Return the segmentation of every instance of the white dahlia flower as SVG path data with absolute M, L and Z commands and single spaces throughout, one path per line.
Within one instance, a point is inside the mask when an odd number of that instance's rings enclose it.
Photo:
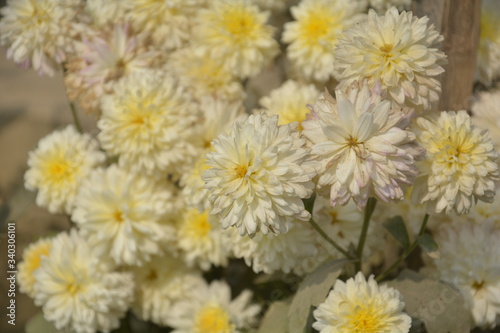
M 335 65 L 341 87 L 346 87 L 356 80 L 368 79 L 370 87 L 380 86 L 387 98 L 400 106 L 406 105 L 415 107 L 419 110 L 430 110 L 433 103 L 438 101 L 441 90 L 440 82 L 435 78 L 444 71 L 443 66 L 446 62 L 446 55 L 437 49 L 438 43 L 444 39 L 432 26 L 427 25 L 428 17 L 417 18 L 410 12 L 400 12 L 393 6 L 383 16 L 379 16 L 371 9 L 368 15 L 368 20 L 349 28 L 343 32 L 343 36 L 337 44 Z
M 500 76 L 500 27 L 499 23 L 500 19 L 500 3 L 496 0 L 483 0 L 482 5 L 480 23 L 480 33 L 478 55 L 478 78 L 483 84 L 487 86 L 491 85 L 492 81 Z
M 398 291 L 385 285 L 379 286 L 372 275 L 366 280 L 362 273 L 359 271 L 355 277 L 349 279 L 345 282 L 338 279 L 324 302 L 320 304 L 313 314 L 316 321 L 312 326 L 321 333 L 347 332 L 374 333 L 405 333 L 409 332 L 411 325 L 411 320 L 410 316 L 403 312 L 404 304 L 402 297 Z
M 38 190 L 36 202 L 40 207 L 45 207 L 52 213 L 62 213 L 71 214 L 75 197 L 83 180 L 87 178 L 90 172 L 95 168 L 102 165 L 105 159 L 105 155 L 99 151 L 98 143 L 89 134 L 80 134 L 71 125 L 62 130 L 55 131 L 40 140 L 36 149 L 29 153 L 28 162 L 29 168 L 24 175 L 25 187 L 29 190 Z
M 273 38 L 273 28 L 265 23 L 269 16 L 267 12 L 263 12 L 249 0 L 215 0 L 210 2 L 209 8 L 200 10 L 193 33 L 193 43 L 205 50 L 205 57 L 218 60 L 234 75 L 243 78 L 256 75 L 279 52 L 278 42 Z
M 64 233 L 60 234 L 53 239 L 51 249 L 48 256 L 43 258 L 39 269 L 35 270 L 35 303 L 42 307 L 44 317 L 55 325 L 58 330 L 82 333 L 108 332 L 119 327 L 120 323 L 119 319 L 124 317 L 133 299 L 134 282 L 131 274 L 112 272 L 112 266 L 108 264 L 93 251 L 91 246 L 73 229 L 70 234 Z
M 268 117 L 264 115 L 251 115 L 246 122 L 235 122 L 230 132 L 220 134 L 212 143 L 214 151 L 207 154 L 207 163 L 211 168 L 203 172 L 203 178 L 209 191 L 209 200 L 213 205 L 212 214 L 218 214 L 224 230 L 232 225 L 237 227 L 241 235 L 248 234 L 253 235 L 258 231 L 265 233 L 285 233 L 288 229 L 288 224 L 296 219 L 307 221 L 310 215 L 305 209 L 302 199 L 311 196 L 314 185 L 311 180 L 314 175 L 314 171 L 309 160 L 309 151 L 304 147 L 305 141 L 298 136 L 297 123 L 278 126 L 278 116 Z
M 302 133 L 312 142 L 311 155 L 320 162 L 319 177 L 317 183 L 321 195 L 329 191 L 332 205 L 345 204 L 352 198 L 360 208 L 364 207 L 369 197 L 375 197 L 384 201 L 399 200 L 403 198 L 406 185 L 411 185 L 418 172 L 414 163 L 422 154 L 415 141 L 415 135 L 406 129 L 410 115 L 406 109 L 391 108 L 391 103 L 370 91 L 366 83 L 359 87 L 354 85 L 347 91 L 336 90 L 336 100 L 327 93 L 312 106 L 311 117 L 302 123 L 304 129 Z
M 442 212 L 449 213 L 453 211 L 458 214 L 467 213 L 472 206 L 479 200 L 491 202 L 495 194 L 495 184 L 500 178 L 496 162 L 498 155 L 490 138 L 487 131 L 471 125 L 471 120 L 466 111 L 450 112 L 439 113 L 417 118 L 411 126 L 411 130 L 416 134 L 418 142 L 427 150 L 426 158 L 417 164 L 419 171 L 419 175 L 412 191 L 413 198 L 419 203 L 428 203 L 428 211 L 433 212 Z
M 26 294 L 31 298 L 35 298 L 35 291 L 34 286 L 36 281 L 35 278 L 34 273 L 40 266 L 43 257 L 48 256 L 52 245 L 52 239 L 41 239 L 36 242 L 31 244 L 23 251 L 22 262 L 18 266 L 17 282 L 20 287 L 20 291 Z
M 472 124 L 481 128 L 489 130 L 492 140 L 498 149 L 500 146 L 500 90 L 497 90 L 489 92 L 483 92 L 478 95 L 478 99 L 472 103 Z
M 309 80 L 326 81 L 333 76 L 336 58 L 334 50 L 340 36 L 341 31 L 366 18 L 365 12 L 367 4 L 366 0 L 303 0 L 298 5 L 291 8 L 291 13 L 295 21 L 285 23 L 282 40 L 289 45 L 287 49 L 287 55 L 291 62 L 293 68 L 300 76 Z

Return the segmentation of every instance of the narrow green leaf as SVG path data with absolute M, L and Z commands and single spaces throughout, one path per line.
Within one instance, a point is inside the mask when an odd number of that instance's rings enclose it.
M 424 251 L 427 254 L 432 258 L 436 259 L 440 257 L 440 253 L 438 245 L 434 239 L 428 234 L 423 234 L 417 238 L 417 241 L 419 245 Z
M 287 327 L 288 321 L 287 317 L 289 308 L 289 302 L 279 301 L 271 304 L 269 308 L 265 314 L 260 326 L 258 333 L 287 333 Z
M 399 243 L 401 243 L 404 249 L 408 249 L 410 242 L 408 232 L 406 226 L 402 217 L 398 215 L 387 220 L 384 224 L 384 226 Z

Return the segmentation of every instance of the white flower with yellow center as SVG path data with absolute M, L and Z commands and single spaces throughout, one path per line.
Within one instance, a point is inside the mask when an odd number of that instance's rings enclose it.
M 62 233 L 53 239 L 51 249 L 48 256 L 43 258 L 39 269 L 35 270 L 35 303 L 42 307 L 44 317 L 55 325 L 58 330 L 91 333 L 99 331 L 108 332 L 119 327 L 120 323 L 119 319 L 124 317 L 133 299 L 134 282 L 131 274 L 113 272 L 112 267 L 93 252 L 92 247 L 73 229 L 70 234 Z
M 358 272 L 356 276 L 344 282 L 340 280 L 336 281 L 333 289 L 329 294 L 324 302 L 320 304 L 313 314 L 316 321 L 312 326 L 321 333 L 347 332 L 366 333 L 405 333 L 409 332 L 411 325 L 411 318 L 407 314 L 403 312 L 404 306 L 400 292 L 385 285 L 379 286 L 372 275 L 367 281 L 361 272 Z
M 261 110 L 269 115 L 279 115 L 278 125 L 288 124 L 292 122 L 298 122 L 299 124 L 298 130 L 302 130 L 301 124 L 306 118 L 306 114 L 310 111 L 306 105 L 313 103 L 320 95 L 320 92 L 311 84 L 308 85 L 302 84 L 292 80 L 288 80 L 279 88 L 271 91 L 269 95 L 261 98 L 259 102 L 265 109 Z
M 488 129 L 490 133 L 492 140 L 498 149 L 500 146 L 500 91 L 498 90 L 488 92 L 483 92 L 478 95 L 478 99 L 472 104 L 472 124 L 481 128 Z
M 471 125 L 471 120 L 466 111 L 452 112 L 443 112 L 417 118 L 412 125 L 411 130 L 416 134 L 418 141 L 427 151 L 426 158 L 418 163 L 419 175 L 412 192 L 413 199 L 420 203 L 427 203 L 429 212 L 442 212 L 449 213 L 453 211 L 458 214 L 467 213 L 474 203 L 479 200 L 491 202 L 495 194 L 495 184 L 500 178 L 496 162 L 498 155 L 490 138 L 487 131 Z
M 83 8 L 83 2 L 79 0 L 9 0 L 6 6 L 0 12 L 3 16 L 0 22 L 0 45 L 8 45 L 7 58 L 11 59 L 17 64 L 26 69 L 32 67 L 41 75 L 46 74 L 51 76 L 61 68 L 61 64 L 66 61 L 68 53 L 74 52 L 74 39 L 82 28 L 78 26 L 77 17 Z
M 360 87 L 353 85 L 349 91 L 336 91 L 336 100 L 327 93 L 312 106 L 312 117 L 302 123 L 304 128 L 302 132 L 313 144 L 310 154 L 320 162 L 319 176 L 317 184 L 321 194 L 326 195 L 329 190 L 332 205 L 344 205 L 352 198 L 360 208 L 364 207 L 369 197 L 377 197 L 384 201 L 401 200 L 404 196 L 405 187 L 412 183 L 417 174 L 415 159 L 421 157 L 422 151 L 417 148 L 414 134 L 406 129 L 409 113 L 404 110 L 392 108 L 389 101 L 381 100 L 379 96 L 369 90 L 366 82 Z
M 115 84 L 112 94 L 103 97 L 101 106 L 102 115 L 97 125 L 101 131 L 98 136 L 104 150 L 111 155 L 118 155 L 120 165 L 125 166 L 134 172 L 143 172 L 147 174 L 160 176 L 166 173 L 182 173 L 182 168 L 193 159 L 194 149 L 185 141 L 197 119 L 197 109 L 185 92 L 165 73 L 151 70 L 144 71 L 127 76 Z
M 411 9 L 411 0 L 368 0 L 369 2 L 370 7 L 374 9 L 379 13 L 384 13 L 389 9 L 394 6 L 400 11 L 406 10 L 406 11 Z
M 297 219 L 307 221 L 310 215 L 306 210 L 301 199 L 309 197 L 314 186 L 311 180 L 315 173 L 309 162 L 309 151 L 304 147 L 305 141 L 300 138 L 296 123 L 278 126 L 278 116 L 268 117 L 264 115 L 251 115 L 246 122 L 235 122 L 230 132 L 220 134 L 212 143 L 214 151 L 207 154 L 207 163 L 211 168 L 202 173 L 209 193 L 209 200 L 213 205 L 212 214 L 218 214 L 224 230 L 232 225 L 237 227 L 241 235 L 248 234 L 253 235 L 258 231 L 265 233 L 283 233 L 287 231 L 289 223 Z
M 219 60 L 233 75 L 240 77 L 247 77 L 256 75 L 272 58 L 278 54 L 279 50 L 277 41 L 273 39 L 273 28 L 266 24 L 269 15 L 265 12 L 261 12 L 257 6 L 253 5 L 251 1 L 245 0 L 216 0 L 210 2 L 210 8 L 200 10 L 193 33 L 193 43 L 204 49 L 206 57 Z
M 495 0 L 483 0 L 482 5 L 480 23 L 480 34 L 478 54 L 478 76 L 480 81 L 487 86 L 491 85 L 492 81 L 500 76 L 500 26 L 498 23 L 500 20 L 500 3 Z
M 237 297 L 231 300 L 231 292 L 228 284 L 221 281 L 214 281 L 209 285 L 205 284 L 201 286 L 193 296 L 182 302 L 178 303 L 172 312 L 172 317 L 169 324 L 173 329 L 173 333 L 237 333 L 248 330 L 254 326 L 258 315 L 260 311 L 260 307 L 255 304 L 251 304 L 252 293 L 246 289 Z
M 170 234 L 174 232 L 173 227 L 167 219 L 167 214 L 171 214 L 175 211 L 172 185 L 162 181 L 157 181 L 139 174 L 132 173 L 113 165 L 105 169 L 95 170 L 81 186 L 76 202 L 72 218 L 81 230 L 82 235 L 86 237 L 99 255 L 110 257 L 116 264 L 139 265 L 150 260 L 151 256 L 163 253 L 165 249 L 169 244 Z
M 103 164 L 105 156 L 99 149 L 97 142 L 87 134 L 81 134 L 76 131 L 73 126 L 69 126 L 62 130 L 55 131 L 40 140 L 36 149 L 29 154 L 28 163 L 29 168 L 24 175 L 25 187 L 29 190 L 38 190 L 36 202 L 40 207 L 45 207 L 52 213 L 63 213 L 70 214 L 73 208 L 74 200 L 81 183 L 93 169 Z
M 379 84 L 386 97 L 400 106 L 413 106 L 420 110 L 429 110 L 434 102 L 438 101 L 441 90 L 440 82 L 435 78 L 444 71 L 443 66 L 446 62 L 446 55 L 436 48 L 443 38 L 432 26 L 427 25 L 428 17 L 417 18 L 410 12 L 403 12 L 399 14 L 396 8 L 392 7 L 382 16 L 378 16 L 375 11 L 370 10 L 367 20 L 344 31 L 335 51 L 336 55 L 336 70 L 341 87 L 346 87 L 356 80 L 368 79 L 370 87 L 374 87 Z
M 35 291 L 34 286 L 36 281 L 35 278 L 34 273 L 40 266 L 42 258 L 48 256 L 51 248 L 52 240 L 50 239 L 41 239 L 36 242 L 31 244 L 24 250 L 23 255 L 23 260 L 18 266 L 17 281 L 20 287 L 20 291 L 28 295 L 29 297 L 34 298 L 35 296 Z
M 291 62 L 294 69 L 303 77 L 309 80 L 326 81 L 334 75 L 334 63 L 336 59 L 334 50 L 340 36 L 341 31 L 365 18 L 366 0 L 339 0 L 335 1 L 325 0 L 304 0 L 290 9 L 295 21 L 285 23 L 282 40 L 286 43 L 290 44 L 287 49 L 287 55 Z

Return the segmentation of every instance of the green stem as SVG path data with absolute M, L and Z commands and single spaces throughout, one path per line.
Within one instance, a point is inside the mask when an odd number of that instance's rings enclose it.
M 362 266 L 363 252 L 366 239 L 371 218 L 376 206 L 377 201 L 374 197 L 370 197 L 365 208 L 364 219 L 362 229 L 358 243 L 357 251 L 356 252 L 358 260 L 356 264 L 356 271 L 361 271 Z
M 379 282 L 381 281 L 388 276 L 390 272 L 400 265 L 413 251 L 417 246 L 418 244 L 418 237 L 422 236 L 424 233 L 426 229 L 427 223 L 429 218 L 429 214 L 426 213 L 425 217 L 424 218 L 418 235 L 411 245 L 405 250 L 399 259 L 390 266 L 387 270 L 382 273 L 377 277 L 376 276 L 376 281 Z
M 346 258 L 353 259 L 351 255 L 343 248 L 327 235 L 315 221 L 311 218 L 309 221 L 313 228 L 329 243 L 336 249 L 343 254 Z
M 80 122 L 78 116 L 76 109 L 76 108 L 73 102 L 69 102 L 74 122 L 76 129 L 81 133 L 83 133 L 83 130 Z

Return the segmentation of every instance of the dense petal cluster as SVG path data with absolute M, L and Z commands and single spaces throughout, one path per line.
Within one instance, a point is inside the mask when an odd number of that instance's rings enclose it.
M 20 287 L 20 291 L 26 294 L 33 299 L 35 296 L 35 291 L 34 286 L 36 281 L 35 278 L 34 273 L 40 266 L 43 257 L 48 256 L 51 248 L 52 243 L 51 239 L 41 239 L 36 242 L 31 244 L 24 250 L 23 255 L 23 261 L 17 266 L 18 272 L 17 277 L 17 281 Z

